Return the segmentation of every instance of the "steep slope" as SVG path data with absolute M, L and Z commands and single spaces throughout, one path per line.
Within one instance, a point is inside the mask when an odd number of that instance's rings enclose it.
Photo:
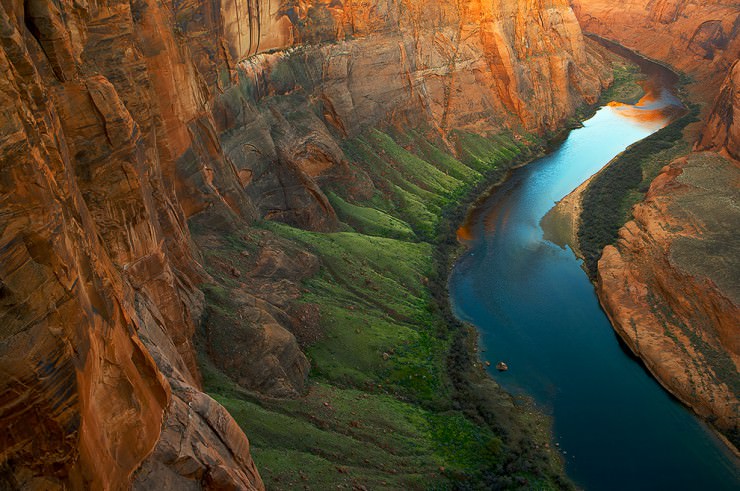
M 85 12 L 69 7 L 66 27 L 59 9 L 50 2 L 5 5 L 0 11 L 2 26 L 2 211 L 2 368 L 2 455 L 4 487 L 56 489 L 64 485 L 105 489 L 122 487 L 157 445 L 170 445 L 172 451 L 159 461 L 163 465 L 190 458 L 189 474 L 219 486 L 261 487 L 261 481 L 248 453 L 248 441 L 223 408 L 197 390 L 200 380 L 191 338 L 203 299 L 195 284 L 203 278 L 194 259 L 184 218 L 171 187 L 172 153 L 178 153 L 176 137 L 167 138 L 167 114 L 159 108 L 155 77 L 168 78 L 168 74 L 147 68 L 148 59 L 139 52 L 128 3 Z M 182 468 L 159 473 L 162 479 L 176 479 Z M 181 433 L 189 434 L 189 444 L 181 444 Z M 173 42 L 171 36 L 156 43 Z
M 633 209 L 634 219 L 625 225 L 616 244 L 605 248 L 598 269 L 598 292 L 605 309 L 622 337 L 656 375 L 672 392 L 723 431 L 737 448 L 740 441 L 740 392 L 737 376 L 740 366 L 740 296 L 737 229 L 740 224 L 740 166 L 733 151 L 739 143 L 733 117 L 738 107 L 740 63 L 735 63 L 723 85 L 696 152 L 667 166 L 653 182 L 644 201 Z
M 720 90 L 709 118 L 700 138 L 696 145 L 695 150 L 707 150 L 722 153 L 736 160 L 740 160 L 740 62 L 736 61 L 730 70 L 726 79 Z
M 644 202 L 635 207 L 633 220 L 625 225 L 616 244 L 605 248 L 598 268 L 598 291 L 604 307 L 619 334 L 663 384 L 683 401 L 726 433 L 732 442 L 737 445 L 740 387 L 736 384 L 740 362 L 738 336 L 740 318 L 736 230 L 739 224 L 737 183 L 740 172 L 737 163 L 712 153 L 697 153 L 674 162 L 653 182 Z
M 87 2 L 5 1 L 0 9 L 1 184 L 0 263 L 0 364 L 6 375 L 0 383 L 0 483 L 9 488 L 152 488 L 261 488 L 262 482 L 250 456 L 248 441 L 229 414 L 203 391 L 192 337 L 202 318 L 210 339 L 240 333 L 230 353 L 209 352 L 217 366 L 247 388 L 275 396 L 298 395 L 304 391 L 308 363 L 295 337 L 311 313 L 293 310 L 294 290 L 316 258 L 298 251 L 292 264 L 281 245 L 260 249 L 256 267 L 241 282 L 247 290 L 238 299 L 249 313 L 247 328 L 227 315 L 214 327 L 200 287 L 218 280 L 207 273 L 223 267 L 235 279 L 247 272 L 203 254 L 191 237 L 188 224 L 206 223 L 224 236 L 258 219 L 276 220 L 317 231 L 338 230 L 340 221 L 324 190 L 331 186 L 349 186 L 358 197 L 375 193 L 368 171 L 351 164 L 339 143 L 377 124 L 422 125 L 450 152 L 457 148 L 451 129 L 464 129 L 481 134 L 505 130 L 541 132 L 556 129 L 581 103 L 593 101 L 610 76 L 598 71 L 566 0 L 444 3 L 435 2 L 287 3 L 195 1 L 157 3 L 151 0 Z
M 740 6 L 733 0 L 631 0 L 617 3 L 601 0 L 570 0 L 573 8 L 584 31 L 593 33 L 617 42 L 650 58 L 659 60 L 690 75 L 700 82 L 692 88 L 696 100 L 704 102 L 712 102 L 729 68 L 737 58 L 740 50 Z

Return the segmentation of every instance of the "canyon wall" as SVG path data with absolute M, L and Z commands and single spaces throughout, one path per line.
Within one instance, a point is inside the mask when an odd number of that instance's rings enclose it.
M 618 3 L 600 0 L 570 0 L 573 8 L 584 31 L 596 34 L 619 43 L 650 58 L 661 61 L 691 76 L 698 82 L 691 90 L 699 102 L 711 103 L 730 68 L 740 54 L 740 7 L 735 0 L 630 0 Z
M 158 460 L 160 478 L 176 487 L 193 479 L 219 486 L 261 487 L 261 480 L 249 456 L 247 439 L 221 407 L 197 390 L 200 379 L 191 337 L 203 303 L 197 284 L 203 279 L 173 187 L 173 161 L 191 141 L 181 121 L 192 118 L 205 102 L 198 86 L 173 100 L 175 85 L 189 82 L 191 65 L 185 62 L 158 7 L 152 7 L 137 29 L 129 3 L 83 7 L 49 2 L 9 2 L 0 11 L 2 54 L 2 201 L 1 322 L 3 326 L 0 362 L 3 368 L 0 451 L 3 487 L 40 489 L 83 488 L 107 489 L 125 487 L 145 459 L 165 446 L 170 450 Z
M 633 208 L 633 219 L 621 229 L 616 244 L 605 248 L 598 267 L 597 290 L 603 306 L 618 333 L 664 385 L 680 399 L 724 433 L 736 448 L 739 442 L 740 389 L 737 376 L 740 366 L 740 267 L 737 256 L 737 232 L 740 221 L 738 206 L 740 167 L 736 161 L 711 152 L 695 152 L 668 165 L 653 182 L 644 201 Z
M 699 151 L 703 150 L 719 152 L 735 160 L 740 160 L 740 61 L 735 61 L 728 74 L 719 92 L 710 115 L 695 148 Z
M 740 267 L 737 259 L 738 199 L 740 172 L 738 145 L 740 138 L 736 117 L 739 105 L 740 67 L 737 61 L 740 51 L 740 8 L 736 2 L 634 1 L 619 4 L 576 0 L 571 2 L 585 30 L 613 40 L 687 73 L 694 81 L 688 86 L 691 101 L 703 104 L 702 128 L 693 152 L 670 163 L 651 184 L 643 202 L 634 207 L 631 220 L 624 225 L 615 244 L 606 246 L 598 265 L 597 292 L 617 332 L 669 390 L 724 433 L 737 449 L 739 442 L 740 388 L 736 382 L 740 361 L 740 311 L 738 306 Z
M 213 281 L 204 268 L 208 261 L 191 236 L 188 223 L 206 223 L 221 230 L 257 219 L 272 219 L 315 230 L 336 230 L 338 219 L 323 190 L 329 184 L 364 182 L 360 171 L 350 167 L 337 142 L 377 124 L 423 125 L 453 148 L 449 130 L 463 128 L 483 134 L 507 129 L 539 132 L 555 129 L 581 104 L 593 102 L 610 76 L 594 59 L 565 0 L 465 2 L 265 2 L 261 0 L 157 2 L 151 0 L 86 2 L 35 0 L 7 0 L 0 9 L 0 108 L 0 191 L 0 365 L 5 375 L 0 385 L 0 487 L 32 489 L 119 489 L 262 488 L 261 480 L 249 453 L 249 442 L 225 409 L 202 392 L 193 339 L 206 307 L 200 286 Z M 246 296 L 243 300 L 257 320 L 234 341 L 238 353 L 216 361 L 244 387 L 277 396 L 300 395 L 309 365 L 289 327 L 296 322 L 274 291 L 265 298 Z M 241 279 L 262 292 L 287 276 L 298 282 L 313 259 L 298 252 L 299 264 L 275 247 L 260 254 L 256 274 L 264 280 Z M 229 337 L 233 326 L 206 326 L 209 336 Z M 370 184 L 356 192 L 371 193 Z

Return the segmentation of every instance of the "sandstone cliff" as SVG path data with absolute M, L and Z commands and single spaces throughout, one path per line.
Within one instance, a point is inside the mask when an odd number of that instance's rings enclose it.
M 696 98 L 703 102 L 712 102 L 729 68 L 737 58 L 740 50 L 740 6 L 733 0 L 631 0 L 623 2 L 613 2 L 601 0 L 570 0 L 584 31 L 593 33 L 617 42 L 650 58 L 659 60 L 694 77 L 699 83 L 693 89 Z
M 656 134 L 609 165 L 640 165 L 644 182 L 620 191 L 623 208 L 632 195 L 642 194 L 661 165 L 668 164 L 650 186 L 644 201 L 632 209 L 633 220 L 624 225 L 614 246 L 606 246 L 598 263 L 597 293 L 616 330 L 665 387 L 722 431 L 737 448 L 738 422 L 738 359 L 737 284 L 729 278 L 737 277 L 737 150 L 738 130 L 733 118 L 738 106 L 737 93 L 740 9 L 735 2 L 715 1 L 710 2 L 678 1 L 649 2 L 640 0 L 619 3 L 573 0 L 572 5 L 585 31 L 595 33 L 687 73 L 691 77 L 687 97 L 702 114 L 701 123 L 684 130 L 690 114 L 673 123 L 664 134 Z M 605 220 L 582 206 L 582 195 L 593 188 L 593 179 L 559 204 L 553 216 L 565 213 L 565 219 L 573 223 L 572 242 L 584 238 L 584 216 L 589 223 Z M 587 262 L 594 273 L 603 242 Z M 568 203 L 572 211 L 580 216 L 568 215 Z M 575 251 L 585 244 L 574 244 Z
M 733 159 L 740 160 L 740 61 L 736 61 L 729 71 L 727 78 L 720 90 L 709 118 L 700 138 L 696 145 L 696 150 L 710 150 L 723 153 Z
M 0 365 L 6 375 L 0 383 L 0 485 L 32 489 L 154 487 L 262 488 L 245 436 L 222 407 L 200 391 L 201 381 L 192 336 L 203 322 L 207 346 L 219 367 L 247 388 L 278 396 L 300 394 L 309 367 L 294 334 L 308 314 L 296 311 L 288 301 L 315 259 L 299 251 L 290 257 L 266 241 L 234 293 L 244 324 L 206 315 L 201 285 L 213 281 L 202 266 L 223 267 L 235 278 L 246 273 L 232 265 L 213 264 L 192 239 L 188 224 L 205 223 L 220 233 L 260 217 L 315 230 L 336 230 L 339 221 L 323 190 L 329 185 L 363 181 L 363 173 L 351 167 L 337 142 L 377 124 L 425 124 L 447 142 L 450 129 L 464 128 L 480 133 L 506 129 L 541 131 L 557 128 L 581 103 L 594 101 L 608 77 L 594 67 L 575 18 L 565 0 L 467 2 L 264 2 L 260 0 L 160 2 L 9 0 L 0 7 L 0 128 L 0 214 Z M 233 341 L 230 354 L 213 353 L 218 338 Z M 205 233 L 198 241 L 201 246 L 214 236 Z M 373 193 L 371 183 L 356 192 Z
M 633 209 L 634 218 L 621 229 L 616 245 L 606 247 L 599 262 L 597 289 L 603 305 L 618 333 L 664 385 L 700 415 L 714 424 L 737 446 L 740 408 L 740 389 L 737 376 L 740 365 L 740 285 L 737 280 L 740 272 L 737 258 L 738 196 L 740 169 L 739 163 L 712 153 L 695 153 L 666 167 L 652 185 L 644 201 Z
M 178 59 L 171 26 L 135 30 L 129 3 L 83 8 L 44 2 L 11 2 L 0 9 L 2 55 L 2 210 L 2 331 L 3 406 L 1 411 L 3 486 L 52 490 L 63 487 L 108 489 L 125 487 L 145 459 L 171 449 L 157 461 L 162 481 L 199 480 L 218 486 L 260 487 L 261 481 L 248 453 L 248 442 L 224 410 L 197 390 L 200 380 L 191 338 L 203 298 L 196 285 L 201 279 L 182 211 L 173 191 L 173 158 L 184 152 L 182 119 L 193 116 L 196 104 L 187 92 L 177 107 L 163 99 L 179 77 L 184 83 L 188 65 Z M 142 24 L 164 22 L 154 7 Z M 145 54 L 139 47 L 152 46 Z
M 740 269 L 737 231 L 740 224 L 740 163 L 736 160 L 739 137 L 733 115 L 738 112 L 739 66 L 736 62 L 723 84 L 695 152 L 668 165 L 652 183 L 644 201 L 633 209 L 633 219 L 621 229 L 617 243 L 606 247 L 599 262 L 597 289 L 603 305 L 619 334 L 667 388 L 723 432 L 737 449 L 740 442 L 740 389 L 737 376 L 740 366 Z

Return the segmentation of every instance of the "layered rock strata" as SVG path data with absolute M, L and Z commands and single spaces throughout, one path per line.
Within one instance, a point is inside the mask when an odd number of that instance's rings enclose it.
M 737 285 L 726 279 L 738 275 L 736 234 L 738 133 L 733 114 L 737 113 L 738 55 L 740 51 L 740 8 L 734 2 L 677 0 L 659 2 L 635 1 L 619 3 L 571 0 L 574 9 L 584 30 L 623 44 L 641 54 L 660 61 L 688 74 L 692 80 L 688 87 L 690 101 L 701 105 L 702 122 L 685 130 L 683 138 L 691 143 L 698 139 L 691 154 L 666 166 L 650 187 L 644 202 L 633 208 L 633 218 L 620 231 L 617 243 L 606 247 L 598 264 L 597 292 L 616 330 L 665 387 L 722 431 L 736 448 L 738 444 L 738 356 Z M 551 215 L 571 224 L 573 242 L 581 224 L 578 215 L 584 213 L 580 200 L 587 183 L 564 200 Z
M 686 0 L 632 0 L 624 2 L 612 2 L 601 0 L 570 0 L 573 8 L 584 31 L 593 33 L 617 42 L 650 58 L 661 61 L 691 76 L 700 82 L 693 87 L 694 96 L 702 102 L 711 102 L 728 71 L 740 52 L 740 7 L 734 0 L 712 0 L 708 1 Z
M 719 428 L 736 448 L 740 445 L 740 387 L 737 380 L 740 367 L 740 266 L 737 253 L 739 245 L 737 232 L 740 225 L 740 164 L 737 159 L 738 133 L 734 115 L 739 112 L 740 64 L 736 62 L 724 83 L 695 152 L 668 165 L 653 182 L 644 200 L 633 209 L 633 219 L 621 229 L 617 243 L 604 249 L 598 268 L 597 290 L 603 305 L 618 333 L 664 385 L 698 413 Z
M 189 232 L 188 221 L 202 220 L 226 229 L 261 217 L 316 230 L 335 230 L 338 220 L 322 189 L 328 184 L 362 180 L 362 175 L 350 168 L 337 142 L 375 124 L 426 124 L 446 139 L 449 129 L 464 128 L 481 133 L 507 128 L 540 131 L 557 128 L 580 104 L 594 101 L 608 77 L 595 68 L 572 11 L 564 0 L 441 3 L 343 2 L 271 3 L 257 0 L 161 2 L 10 0 L 0 7 L 0 159 L 0 326 L 0 365 L 5 375 L 0 383 L 0 484 L 10 488 L 49 489 L 189 488 L 260 489 L 263 485 L 249 453 L 248 440 L 224 409 L 203 393 L 192 339 L 205 307 L 199 285 L 211 281 L 200 264 L 204 259 Z M 215 360 L 242 385 L 274 395 L 299 395 L 309 366 L 289 328 L 295 320 L 280 294 L 267 294 L 245 275 L 248 293 L 238 299 L 255 318 L 241 343 L 262 348 Z M 263 251 L 252 277 L 301 279 L 278 251 Z M 234 326 L 218 325 L 222 338 Z
M 738 163 L 713 153 L 695 153 L 669 164 L 653 182 L 644 202 L 634 208 L 633 219 L 622 228 L 617 243 L 604 249 L 598 268 L 597 290 L 603 306 L 618 333 L 664 385 L 699 414 L 716 425 L 737 445 L 740 388 L 737 375 L 740 368 L 740 266 L 737 259 L 739 212 L 740 168 Z
M 740 61 L 736 61 L 732 67 L 723 85 L 720 90 L 711 113 L 700 138 L 696 145 L 696 150 L 706 150 L 719 152 L 735 160 L 740 160 Z

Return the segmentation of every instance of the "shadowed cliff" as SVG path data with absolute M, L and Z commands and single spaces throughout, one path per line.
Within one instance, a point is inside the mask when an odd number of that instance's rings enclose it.
M 671 392 L 720 430 L 737 450 L 740 387 L 736 383 L 740 365 L 738 309 L 737 213 L 738 203 L 738 131 L 735 114 L 738 110 L 738 68 L 740 9 L 733 1 L 697 2 L 688 1 L 632 2 L 616 6 L 605 2 L 572 2 L 584 29 L 619 42 L 686 73 L 684 97 L 691 112 L 610 162 L 608 171 L 598 174 L 557 206 L 575 223 L 574 247 L 584 254 L 587 268 L 596 279 L 598 295 L 617 332 L 654 375 Z M 614 205 L 609 213 L 597 212 L 593 205 L 607 190 Z M 614 175 L 637 176 L 615 185 Z M 600 226 L 610 228 L 614 233 L 594 232 Z
M 0 482 L 4 487 L 36 489 L 91 488 L 262 488 L 262 482 L 250 456 L 248 440 L 225 409 L 201 391 L 202 380 L 193 339 L 196 329 L 204 325 L 206 350 L 217 365 L 243 387 L 273 396 L 297 396 L 304 391 L 309 365 L 296 337 L 314 314 L 291 304 L 301 280 L 316 270 L 315 256 L 279 243 L 261 245 L 250 273 L 205 254 L 209 233 L 194 241 L 188 225 L 204 223 L 220 237 L 261 219 L 273 220 L 316 231 L 336 231 L 341 225 L 326 189 L 347 185 L 358 197 L 373 195 L 372 170 L 351 165 L 340 143 L 377 125 L 424 126 L 430 138 L 453 154 L 458 147 L 452 129 L 487 135 L 502 131 L 539 133 L 558 128 L 581 104 L 594 102 L 611 75 L 584 41 L 574 15 L 565 1 L 456 2 L 266 3 L 258 0 L 158 2 L 148 0 L 93 2 L 10 1 L 0 7 L 0 158 L 0 326 L 0 365 L 5 376 L 0 384 Z M 207 271 L 221 268 L 244 285 L 232 298 L 251 322 L 216 316 L 202 286 L 219 282 Z M 213 349 L 217 339 L 229 339 L 235 351 L 222 353 Z

